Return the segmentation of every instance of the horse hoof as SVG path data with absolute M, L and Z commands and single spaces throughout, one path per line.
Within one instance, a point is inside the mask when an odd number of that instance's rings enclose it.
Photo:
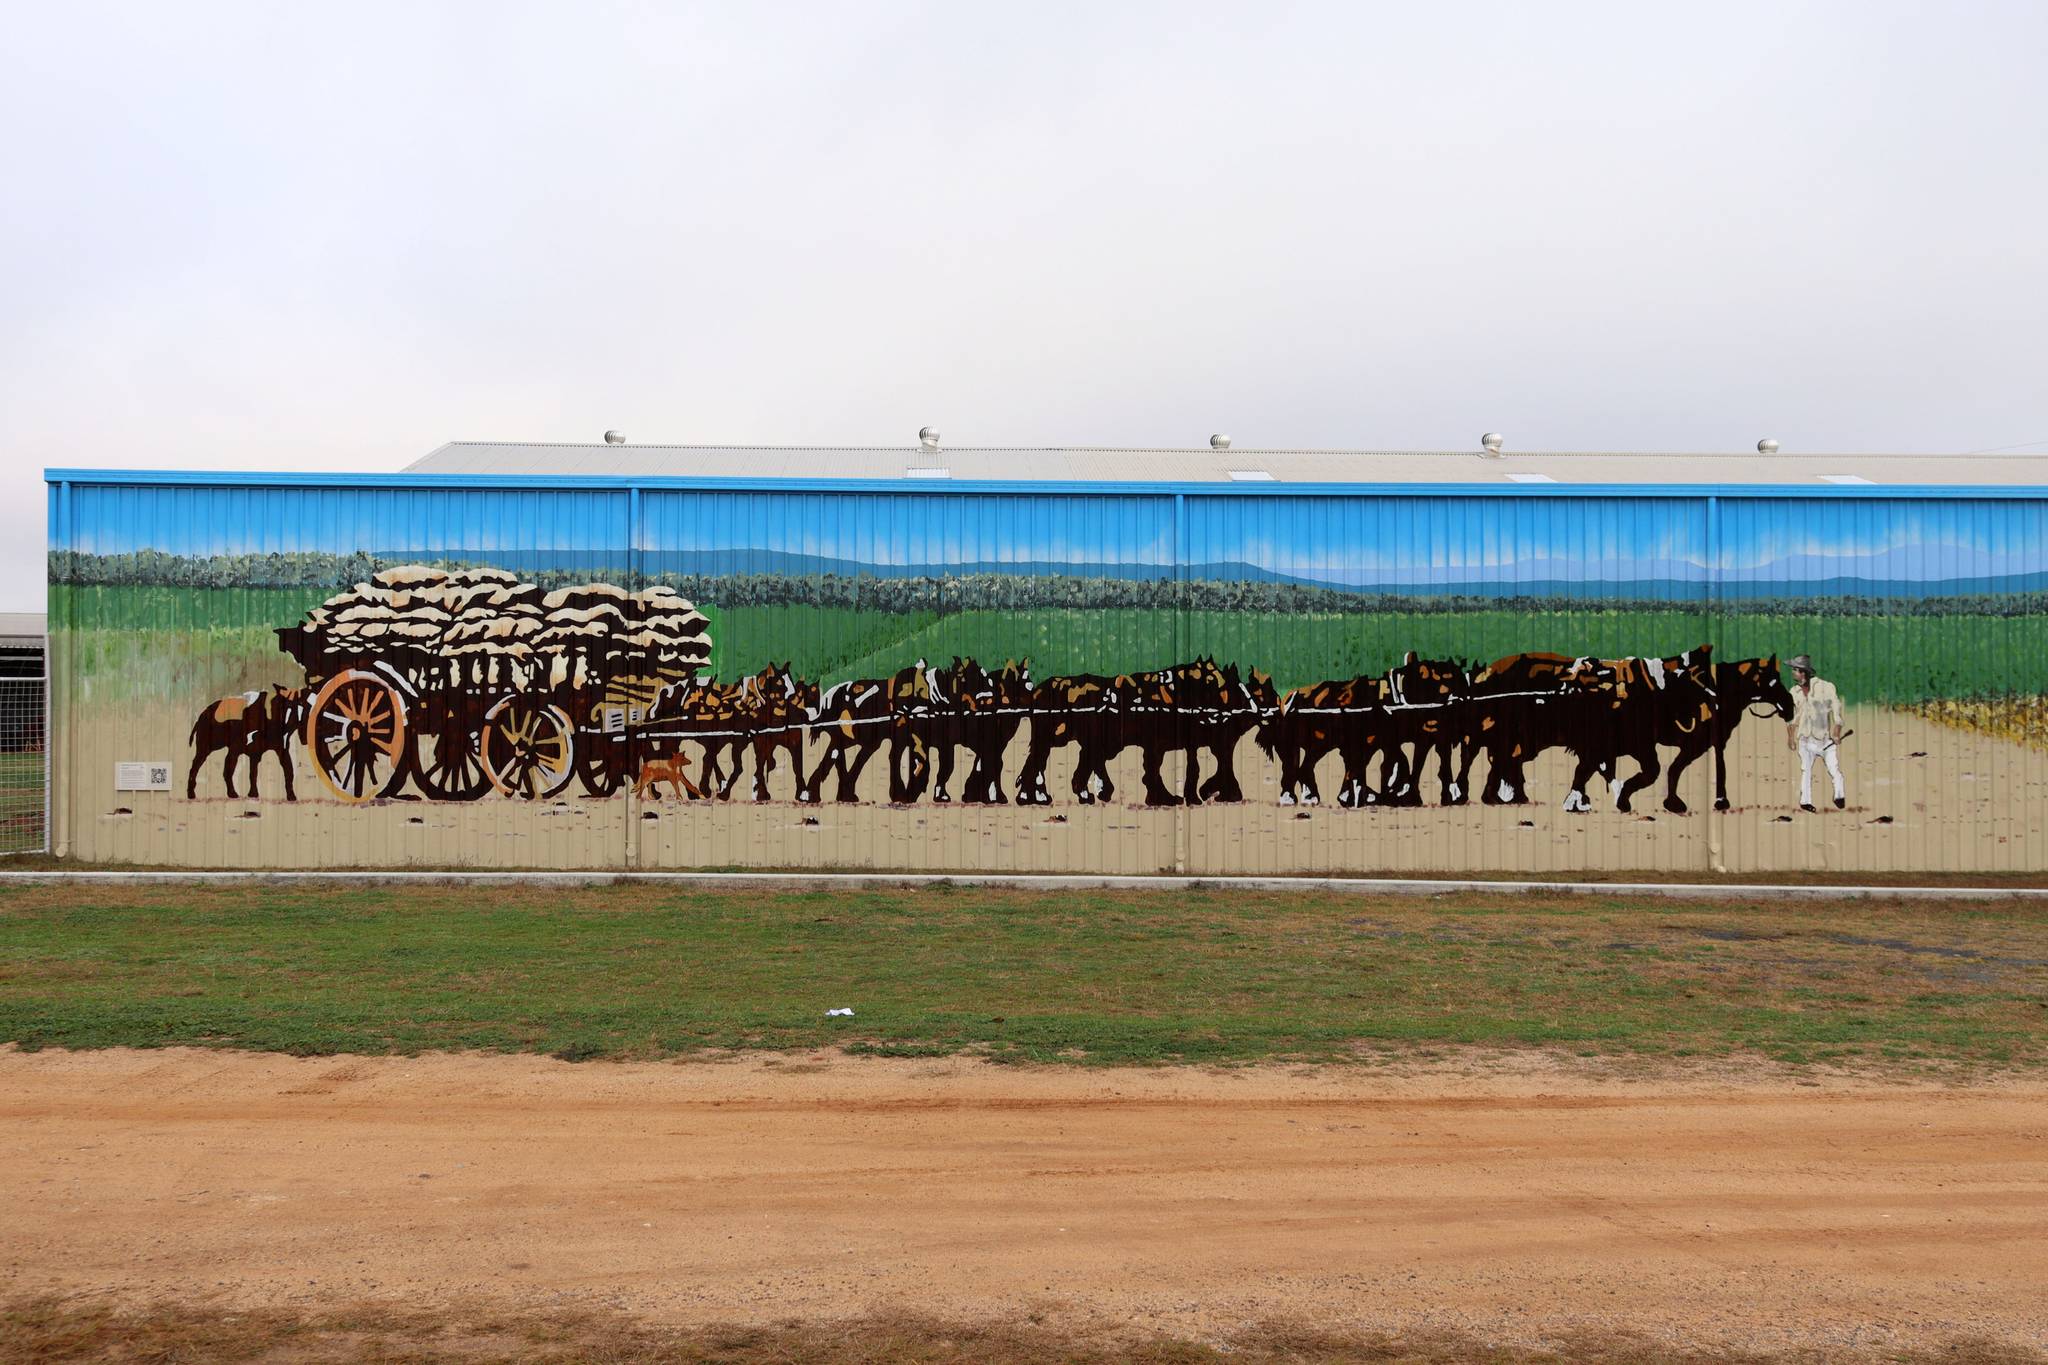
M 1681 815 L 1689 813 L 1689 808 L 1683 800 L 1676 798 L 1669 798 L 1662 804 L 1669 813 Z
M 1717 811 L 1722 812 L 1728 811 L 1732 808 L 1730 802 L 1724 798 L 1715 800 L 1713 808 Z

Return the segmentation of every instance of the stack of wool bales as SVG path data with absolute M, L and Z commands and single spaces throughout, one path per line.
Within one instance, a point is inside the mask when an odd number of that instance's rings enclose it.
M 705 618 L 686 600 L 667 587 L 653 587 L 634 593 L 610 584 L 595 583 L 546 592 L 541 605 L 545 624 L 534 640 L 535 648 L 574 662 L 573 682 L 585 682 L 593 672 L 599 680 L 631 675 L 670 680 L 690 675 L 710 662 L 710 645 Z
M 486 568 L 447 570 L 410 564 L 389 569 L 312 609 L 300 627 L 280 631 L 281 647 L 318 675 L 380 659 L 419 682 L 516 687 L 582 684 L 624 672 L 670 678 L 686 676 L 710 661 L 705 617 L 669 588 L 657 587 L 635 593 L 601 582 L 548 592 L 503 570 Z

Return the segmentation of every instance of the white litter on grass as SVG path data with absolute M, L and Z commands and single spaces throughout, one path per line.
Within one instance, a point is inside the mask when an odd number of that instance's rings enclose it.
M 841 1016 L 844 1017 L 852 1017 L 855 1011 L 849 1007 L 827 1009 L 826 1014 L 827 1017 Z

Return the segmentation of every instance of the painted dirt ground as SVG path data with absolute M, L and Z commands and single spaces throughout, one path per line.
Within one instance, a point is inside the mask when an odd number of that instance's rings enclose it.
M 1620 1326 L 1690 1345 L 1821 1349 L 1934 1346 L 1963 1336 L 2038 1347 L 2048 1340 L 2036 1252 L 2048 1234 L 2048 1093 L 2037 1081 L 1958 1088 L 1722 1079 L 1606 1080 L 1526 1062 L 1459 1075 L 1286 1070 L 1081 1072 L 803 1055 L 722 1065 L 580 1065 L 525 1058 L 310 1059 L 176 1051 L 0 1054 L 0 1280 L 11 1294 L 105 1292 L 122 1301 L 312 1308 L 344 1302 L 608 1308 L 671 1323 L 852 1316 L 893 1306 L 959 1319 L 1039 1315 L 1202 1338 L 1275 1319 L 1336 1328 L 1456 1329 L 1511 1343 Z
M 786 768 L 771 779 L 772 801 L 635 803 L 625 796 L 595 802 L 570 792 L 554 802 L 528 803 L 497 798 L 466 804 L 396 801 L 351 808 L 322 799 L 300 753 L 300 802 L 284 804 L 274 762 L 266 765 L 263 802 L 225 802 L 216 764 L 200 781 L 201 802 L 184 801 L 180 763 L 178 795 L 112 792 L 113 762 L 135 757 L 123 735 L 182 733 L 171 714 L 125 714 L 117 724 L 74 727 L 72 771 L 91 776 L 74 797 L 73 820 L 92 825 L 108 860 L 211 866 L 336 867 L 397 864 L 588 867 L 640 867 L 918 867 L 950 870 L 1276 872 L 1578 871 L 1598 868 L 1671 871 L 2029 871 L 2043 868 L 2048 836 L 2035 822 L 2048 807 L 2048 751 L 2007 738 L 1967 731 L 1899 711 L 1857 706 L 1843 756 L 1851 806 L 1812 817 L 1798 813 L 1794 766 L 1776 721 L 1745 721 L 1729 751 L 1732 813 L 1711 816 L 1711 761 L 1695 764 L 1679 788 L 1696 814 L 1678 818 L 1661 809 L 1661 783 L 1621 816 L 1594 786 L 1595 812 L 1574 816 L 1558 808 L 1570 778 L 1570 759 L 1554 751 L 1531 766 L 1532 806 L 1345 810 L 1329 804 L 1309 810 L 1278 806 L 1277 769 L 1247 736 L 1235 759 L 1248 801 L 1181 812 L 1125 804 L 1142 792 L 1135 751 L 1113 767 L 1119 799 L 1107 807 L 1076 805 L 1067 788 L 1072 750 L 1057 752 L 1048 776 L 1055 804 L 1045 807 L 887 806 L 886 752 L 868 767 L 860 805 L 799 806 Z M 1322 791 L 1335 795 L 1339 763 L 1332 757 L 1321 767 Z M 1021 767 L 1023 741 L 1013 745 L 1006 775 Z M 1825 805 L 1826 775 L 1815 772 Z

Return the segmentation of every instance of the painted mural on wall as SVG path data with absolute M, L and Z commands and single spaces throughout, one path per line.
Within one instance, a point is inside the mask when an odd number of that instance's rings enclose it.
M 277 631 L 280 649 L 304 669 L 304 683 L 209 702 L 193 725 L 186 795 L 217 750 L 230 796 L 237 764 L 246 760 L 253 799 L 263 756 L 275 755 L 292 801 L 295 738 L 330 796 L 350 804 L 391 797 L 407 786 L 432 800 L 554 797 L 578 780 L 586 796 L 611 797 L 629 780 L 640 795 L 665 780 L 694 799 L 730 799 L 751 757 L 754 800 L 770 800 L 769 775 L 786 755 L 800 801 L 857 801 L 861 771 L 886 746 L 891 803 L 950 802 L 956 761 L 971 761 L 960 800 L 1005 804 L 1005 753 L 1021 730 L 1030 742 L 1014 781 L 1020 803 L 1050 804 L 1047 770 L 1054 750 L 1072 748 L 1071 793 L 1080 805 L 1114 800 L 1110 762 L 1132 748 L 1141 754 L 1144 805 L 1243 801 L 1234 755 L 1246 734 L 1279 769 L 1281 804 L 1320 804 L 1316 765 L 1333 752 L 1342 759 L 1339 805 L 1421 805 L 1433 760 L 1440 805 L 1464 805 L 1484 757 L 1483 802 L 1526 804 L 1528 763 L 1556 747 L 1577 761 L 1564 808 L 1587 809 L 1592 778 L 1605 779 L 1621 812 L 1665 769 L 1659 746 L 1674 748 L 1664 809 L 1685 813 L 1677 779 L 1707 752 L 1716 757 L 1716 807 L 1728 808 L 1725 750 L 1732 729 L 1756 706 L 1789 723 L 1796 711 L 1775 657 L 1716 665 L 1708 644 L 1671 658 L 1607 659 L 1520 652 L 1482 667 L 1409 655 L 1383 675 L 1317 682 L 1279 695 L 1268 672 L 1205 658 L 1137 674 L 1058 676 L 1033 685 L 1027 660 L 990 669 L 964 656 L 936 666 L 920 660 L 887 676 L 820 686 L 777 663 L 728 685 L 698 676 L 711 657 L 705 617 L 667 586 L 633 591 L 600 582 L 546 590 L 505 571 L 409 565 L 385 570 Z M 1834 751 L 1825 719 L 1804 739 L 1815 759 Z M 1162 777 L 1168 755 L 1181 757 L 1178 791 Z M 706 786 L 688 781 L 693 746 Z M 1825 682 L 1827 715 L 1839 719 L 1839 701 Z
M 2039 824 L 2048 796 L 1996 754 L 1956 758 L 1910 720 L 2039 751 L 2048 654 L 2048 522 L 2042 501 L 1729 499 L 1714 523 L 1684 499 L 1170 498 L 645 493 L 630 539 L 619 495 L 367 492 L 323 495 L 335 515 L 292 516 L 316 495 L 263 489 L 243 516 L 118 516 L 106 508 L 53 532 L 53 607 L 85 705 L 127 706 L 118 756 L 157 757 L 164 707 L 176 713 L 189 797 L 396 810 L 637 802 L 718 817 L 752 806 L 834 811 L 1009 809 L 1011 823 L 963 825 L 999 841 L 1025 829 L 1131 829 L 1114 811 L 1219 809 L 1261 839 L 1322 811 L 1525 812 L 1484 830 L 1552 829 L 1534 814 L 1685 817 L 1701 810 L 1878 835 L 1922 800 L 1913 762 L 1962 765 L 1943 782 L 1999 784 L 2001 817 Z M 277 545 L 236 543 L 241 525 L 314 527 Z M 1380 856 L 1369 826 L 1345 827 L 1360 866 Z M 885 837 L 937 839 L 948 825 L 917 822 Z

